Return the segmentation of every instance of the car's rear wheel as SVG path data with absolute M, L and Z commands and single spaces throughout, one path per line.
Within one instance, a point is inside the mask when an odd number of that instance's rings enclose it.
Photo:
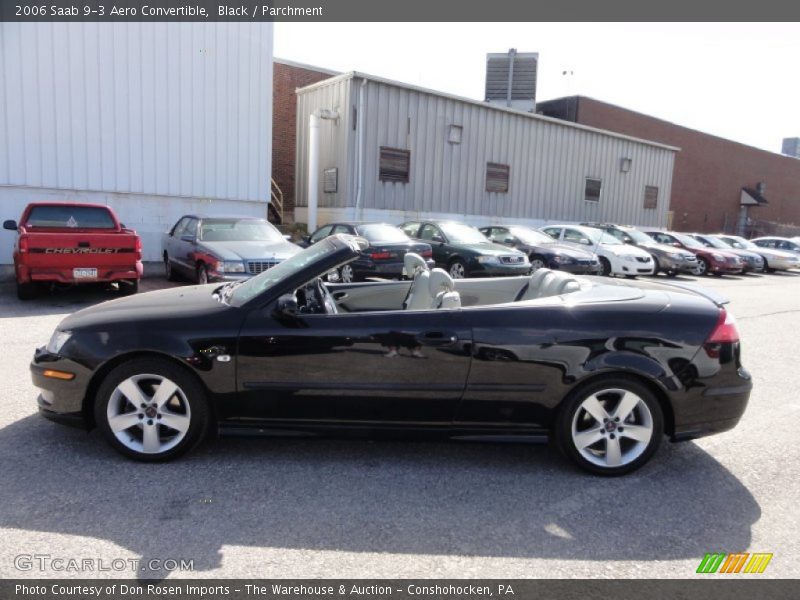
M 547 263 L 543 257 L 539 255 L 533 255 L 530 257 L 531 271 L 532 273 L 542 268 L 547 268 Z
M 454 279 L 458 279 L 467 277 L 467 271 L 466 266 L 462 260 L 456 259 L 450 263 L 448 270 L 450 275 Z
M 561 450 L 576 464 L 583 469 L 596 474 L 613 476 L 626 474 L 639 468 L 649 460 L 659 447 L 664 432 L 663 413 L 657 400 L 648 388 L 635 380 L 624 377 L 606 377 L 589 384 L 566 398 L 561 407 L 556 425 L 556 439 Z
M 708 274 L 710 270 L 710 264 L 707 259 L 702 257 L 698 257 L 697 276 L 704 276 Z
M 599 257 L 601 268 L 600 275 L 605 276 L 611 276 L 611 265 L 609 261 L 604 257 Z
M 656 277 L 661 270 L 660 264 L 657 257 L 653 255 L 654 265 L 654 269 L 652 275 Z
M 138 293 L 139 287 L 139 279 L 132 279 L 118 282 L 119 289 L 120 295 L 133 295 Z
M 209 411 L 203 388 L 193 377 L 178 366 L 163 360 L 144 358 L 129 361 L 112 370 L 104 380 L 98 391 L 94 408 L 96 423 L 112 447 L 122 454 L 132 459 L 149 462 L 168 460 L 176 457 L 192 448 L 203 439 L 208 429 Z
M 38 286 L 35 282 L 21 283 L 17 282 L 17 295 L 20 300 L 30 300 L 35 298 L 38 294 L 39 290 Z

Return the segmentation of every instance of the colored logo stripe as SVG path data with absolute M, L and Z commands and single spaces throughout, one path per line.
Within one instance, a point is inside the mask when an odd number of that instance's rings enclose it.
M 773 556 L 773 553 L 735 553 L 731 554 L 721 553 L 706 553 L 696 571 L 697 573 L 710 574 L 719 572 L 721 574 L 736 574 L 741 572 L 748 573 L 763 573 Z

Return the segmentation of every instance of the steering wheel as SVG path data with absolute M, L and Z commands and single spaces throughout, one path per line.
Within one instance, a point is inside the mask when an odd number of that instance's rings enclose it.
M 298 291 L 303 300 L 299 309 L 299 313 L 310 314 L 337 314 L 338 310 L 332 296 L 325 286 L 321 278 L 318 278 L 314 281 L 309 283 Z
M 332 295 L 325 285 L 321 277 L 316 280 L 316 288 L 318 295 L 318 300 L 325 314 L 338 314 L 338 309 L 335 301 Z

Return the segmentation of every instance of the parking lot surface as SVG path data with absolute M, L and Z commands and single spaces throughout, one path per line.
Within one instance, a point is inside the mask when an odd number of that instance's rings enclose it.
M 543 446 L 433 442 L 308 439 L 219 439 L 174 463 L 150 465 L 128 461 L 111 450 L 99 435 L 61 426 L 38 417 L 27 365 L 36 346 L 44 344 L 64 315 L 114 294 L 89 291 L 65 291 L 22 304 L 9 284 L 0 285 L 0 337 L 3 341 L 3 408 L 0 415 L 0 574 L 4 577 L 131 577 L 131 571 L 79 572 L 20 568 L 20 554 L 92 560 L 108 566 L 113 559 L 185 559 L 193 561 L 193 573 L 148 572 L 146 577 L 481 577 L 504 578 L 557 577 L 692 577 L 705 552 L 769 552 L 775 555 L 762 577 L 800 577 L 800 521 L 797 517 L 800 486 L 800 397 L 797 386 L 800 274 L 775 274 L 703 279 L 701 283 L 728 296 L 742 336 L 744 365 L 753 373 L 755 388 L 746 414 L 736 430 L 682 445 L 665 442 L 650 463 L 629 477 L 602 479 L 577 471 L 553 449 Z M 143 280 L 143 291 L 170 284 L 158 279 Z

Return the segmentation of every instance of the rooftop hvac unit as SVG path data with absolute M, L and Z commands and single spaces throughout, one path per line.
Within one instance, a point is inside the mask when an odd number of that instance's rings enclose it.
M 538 57 L 538 53 L 519 53 L 514 48 L 505 53 L 487 53 L 485 100 L 489 103 L 527 112 L 535 112 L 535 103 Z

